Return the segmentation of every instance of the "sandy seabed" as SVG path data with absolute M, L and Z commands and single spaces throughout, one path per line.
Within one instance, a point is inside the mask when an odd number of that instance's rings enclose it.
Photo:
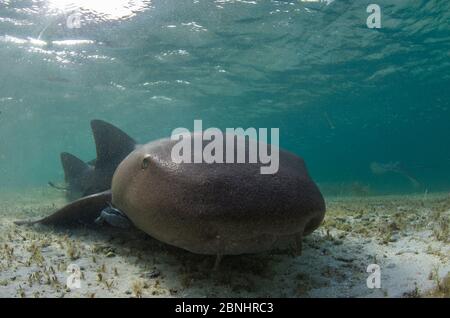
M 17 226 L 12 221 L 48 215 L 55 209 L 65 204 L 63 194 L 47 188 L 0 194 L 0 297 L 430 297 L 450 297 L 450 238 L 449 234 L 450 194 L 365 197 L 328 197 L 326 217 L 323 226 L 304 239 L 302 256 L 298 256 L 288 247 L 257 255 L 228 256 L 224 258 L 218 271 L 212 272 L 214 257 L 193 254 L 161 243 L 138 231 L 127 231 L 106 227 L 59 229 L 39 225 L 29 226 Z M 367 268 L 369 264 L 379 264 L 381 283 L 380 288 L 368 289 L 366 282 L 368 277 Z M 66 283 L 73 264 L 79 268 L 80 288 L 68 288 Z

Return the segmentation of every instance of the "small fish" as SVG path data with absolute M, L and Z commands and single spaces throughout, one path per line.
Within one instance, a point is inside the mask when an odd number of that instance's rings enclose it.
M 129 228 L 131 224 L 131 223 L 127 216 L 121 211 L 115 208 L 109 203 L 108 204 L 109 206 L 102 210 L 100 215 L 95 221 L 96 224 L 102 225 L 106 223 L 113 226 L 114 227 L 125 228 Z

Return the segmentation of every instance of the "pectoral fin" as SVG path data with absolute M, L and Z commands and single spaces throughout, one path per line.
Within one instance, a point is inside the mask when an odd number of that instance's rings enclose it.
M 107 191 L 98 193 L 81 198 L 68 204 L 45 218 L 35 221 L 17 221 L 14 223 L 18 225 L 31 224 L 60 225 L 69 225 L 94 224 L 95 219 L 99 216 L 102 210 L 106 207 L 111 200 L 111 191 Z

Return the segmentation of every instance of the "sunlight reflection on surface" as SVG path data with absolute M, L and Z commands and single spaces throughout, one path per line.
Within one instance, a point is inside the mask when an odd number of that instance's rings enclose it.
M 102 16 L 103 19 L 113 20 L 126 19 L 134 16 L 138 12 L 145 10 L 150 5 L 151 1 L 149 0 L 48 0 L 47 2 L 50 10 L 66 12 L 73 11 L 78 11 L 89 12 L 90 14 Z

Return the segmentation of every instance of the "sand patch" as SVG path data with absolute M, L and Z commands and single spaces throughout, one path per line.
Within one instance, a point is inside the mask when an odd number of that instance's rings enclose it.
M 450 250 L 448 224 L 450 213 L 450 198 L 446 195 L 374 197 L 364 198 L 327 198 L 328 211 L 323 226 L 304 240 L 302 256 L 296 256 L 289 247 L 262 254 L 225 257 L 218 272 L 211 272 L 215 257 L 193 254 L 161 243 L 138 231 L 125 231 L 109 228 L 83 228 L 62 230 L 43 226 L 15 226 L 13 220 L 47 215 L 54 209 L 64 204 L 64 199 L 60 193 L 47 189 L 36 189 L 25 194 L 2 194 L 0 213 L 0 297 L 398 297 L 445 296 L 445 280 L 450 268 Z M 369 289 L 366 285 L 368 264 L 378 264 L 381 269 L 381 289 Z M 67 288 L 66 282 L 72 263 L 80 269 L 80 288 Z M 438 286 L 442 292 L 436 292 Z

